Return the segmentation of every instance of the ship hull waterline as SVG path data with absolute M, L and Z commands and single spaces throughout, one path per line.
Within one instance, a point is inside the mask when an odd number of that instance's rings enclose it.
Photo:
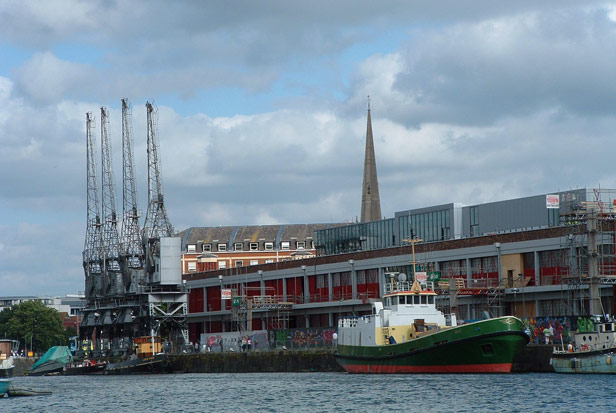
M 349 373 L 393 374 L 410 373 L 510 373 L 516 357 L 528 342 L 529 338 L 521 329 L 515 328 L 510 329 L 506 327 L 500 331 L 481 333 L 476 329 L 491 329 L 488 324 L 474 325 L 469 324 L 403 343 L 380 346 L 339 346 L 336 355 L 337 362 Z

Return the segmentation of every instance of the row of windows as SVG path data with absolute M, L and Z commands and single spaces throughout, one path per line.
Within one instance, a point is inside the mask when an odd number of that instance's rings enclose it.
M 282 241 L 280 244 L 280 250 L 291 250 L 291 241 Z M 219 243 L 215 245 L 218 252 L 228 251 L 228 247 L 227 243 Z M 306 241 L 295 241 L 295 249 L 306 249 L 307 244 Z M 265 251 L 269 251 L 274 250 L 274 242 L 266 242 L 262 245 Z M 213 249 L 213 244 L 207 243 L 202 245 L 202 252 L 211 252 Z M 244 243 L 233 243 L 233 251 L 244 251 Z M 250 251 L 259 251 L 259 243 L 251 242 L 248 246 Z M 197 247 L 196 244 L 187 244 L 187 253 L 196 252 Z M 314 242 L 311 242 L 310 246 L 314 249 Z
M 426 304 L 434 305 L 434 295 L 415 295 L 413 296 L 402 296 L 386 297 L 386 305 L 391 307 L 392 303 L 395 305 L 401 304 L 412 305 L 428 305 Z
M 384 220 L 344 226 L 315 231 L 316 243 L 321 251 L 326 255 L 342 253 L 350 251 L 388 248 L 395 245 L 394 224 L 394 219 L 386 219 Z
M 399 217 L 400 234 L 402 239 L 417 237 L 426 241 L 431 241 L 446 240 L 451 238 L 450 221 L 450 210 L 442 210 L 440 211 L 435 211 Z

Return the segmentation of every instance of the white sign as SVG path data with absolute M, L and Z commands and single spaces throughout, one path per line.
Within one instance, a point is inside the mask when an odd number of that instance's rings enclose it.
M 231 289 L 222 289 L 221 292 L 221 300 L 231 300 L 232 296 Z
M 559 207 L 559 195 L 557 194 L 555 195 L 546 195 L 546 208 L 551 209 L 558 209 Z
M 427 280 L 427 273 L 425 272 L 416 272 L 415 275 L 415 280 L 421 283 L 425 283 Z

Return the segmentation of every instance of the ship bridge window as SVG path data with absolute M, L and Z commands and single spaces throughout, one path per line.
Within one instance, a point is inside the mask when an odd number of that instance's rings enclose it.
M 389 307 L 391 306 L 391 299 L 392 298 L 388 297 L 387 296 L 385 305 Z
M 432 305 L 434 304 L 434 296 L 430 295 L 432 296 L 428 296 L 428 303 Z
M 421 304 L 425 305 L 426 303 L 427 305 L 427 296 L 423 295 L 419 297 L 421 297 Z
M 414 298 L 414 304 L 416 304 L 416 305 L 420 304 L 420 297 L 416 295 L 417 296 L 412 297 Z

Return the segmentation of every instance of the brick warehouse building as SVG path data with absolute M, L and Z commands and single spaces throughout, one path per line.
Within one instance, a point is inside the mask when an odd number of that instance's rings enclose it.
M 185 273 L 183 277 L 190 289 L 188 322 L 191 341 L 197 342 L 201 333 L 313 327 L 334 327 L 340 316 L 370 312 L 369 300 L 379 298 L 392 273 L 412 274 L 412 250 L 408 237 L 420 238 L 424 241 L 415 244 L 416 271 L 428 273 L 432 281 L 429 285 L 439 293 L 438 303 L 443 310 L 456 312 L 460 320 L 481 319 L 487 310 L 491 315 L 510 314 L 527 317 L 589 314 L 593 311 L 616 312 L 613 287 L 616 273 L 614 191 L 578 189 L 556 193 L 470 206 L 451 204 L 398 212 L 393 219 L 317 229 L 313 232 L 317 255 L 295 256 L 292 260 L 237 266 Z M 188 244 L 183 244 L 184 252 L 188 255 Z

